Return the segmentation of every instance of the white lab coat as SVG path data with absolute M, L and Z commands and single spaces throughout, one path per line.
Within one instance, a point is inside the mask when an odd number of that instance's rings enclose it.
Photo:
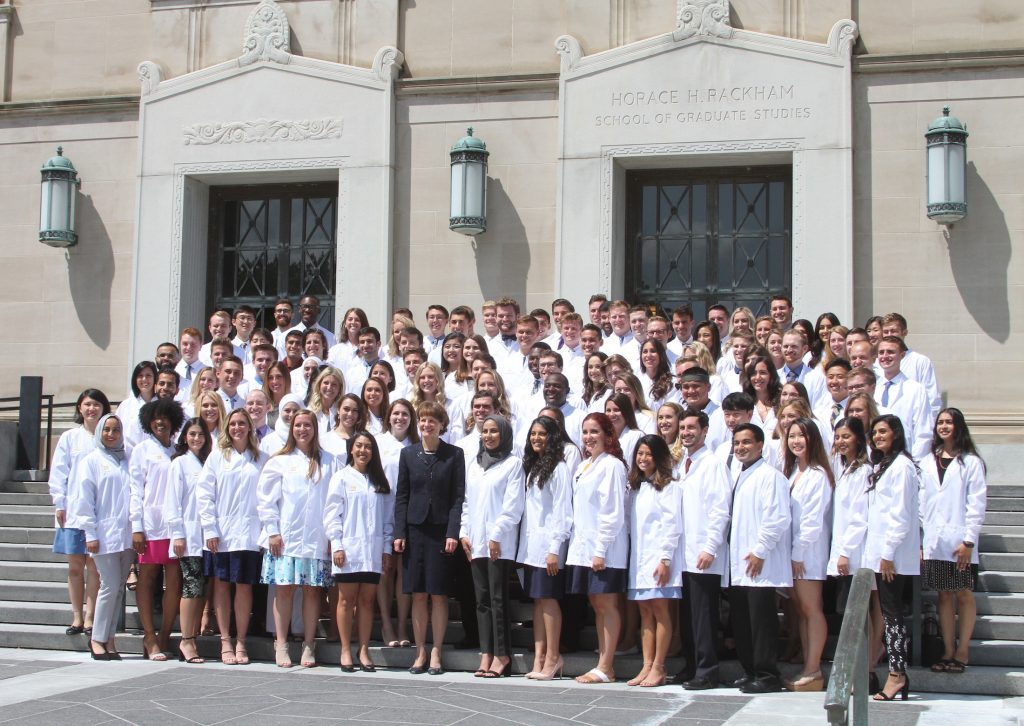
M 926 390 L 922 385 L 910 379 L 902 372 L 893 377 L 886 406 L 899 418 L 903 426 L 907 447 L 914 459 L 920 461 L 930 455 L 934 422 Z M 882 406 L 887 381 L 882 377 L 877 380 L 875 391 L 875 401 Z
M 85 534 L 86 542 L 99 541 L 99 550 L 94 554 L 113 554 L 132 548 L 132 529 L 130 517 L 131 488 L 127 460 L 118 461 L 104 449 L 95 449 L 83 457 L 79 465 L 78 478 L 79 494 L 74 501 L 74 517 Z
M 151 435 L 147 437 L 133 449 L 129 460 L 132 494 L 130 509 L 133 532 L 143 532 L 147 540 L 162 540 L 170 538 L 170 534 L 165 511 L 169 486 L 168 481 L 168 473 L 171 457 L 175 451 L 174 445 L 165 447 Z
M 920 575 L 920 540 L 918 506 L 919 477 L 914 462 L 906 456 L 899 454 L 868 494 L 867 522 L 862 565 L 880 573 L 880 560 L 885 559 L 894 562 L 897 575 Z
M 926 356 L 913 350 L 908 350 L 901 361 L 900 370 L 912 380 L 920 384 L 925 388 L 929 402 L 932 420 L 936 418 L 941 408 L 941 396 L 937 382 L 932 361 Z
M 730 512 L 732 493 L 732 480 L 725 465 L 706 445 L 690 455 L 684 454 L 678 466 L 679 484 L 682 490 L 682 515 L 683 519 L 682 558 L 685 571 L 695 573 L 722 575 L 722 586 L 728 586 L 729 565 L 727 540 L 730 524 Z M 706 570 L 697 570 L 696 563 L 701 551 L 715 557 L 712 563 Z M 689 472 L 685 472 L 685 462 L 688 457 L 692 461 Z
M 630 429 L 626 428 L 619 436 L 619 443 L 623 453 L 623 459 L 626 464 L 627 471 L 631 467 L 636 447 L 641 439 L 645 434 L 644 432 L 636 429 Z
M 174 539 L 185 539 L 185 557 L 201 557 L 204 544 L 197 503 L 196 489 L 204 464 L 190 451 L 171 461 L 167 475 L 168 487 L 165 513 L 170 535 L 169 556 L 174 558 Z
M 630 492 L 628 497 L 630 510 L 629 519 L 630 536 L 629 589 L 646 589 L 658 587 L 681 587 L 683 564 L 678 545 L 683 535 L 681 510 L 682 494 L 680 485 L 674 481 L 669 481 L 660 492 L 647 480 L 641 482 L 639 489 Z M 662 559 L 669 561 L 669 579 L 661 586 L 655 581 L 654 573 Z
M 803 384 L 807 391 L 812 410 L 828 404 L 831 399 L 824 376 L 821 370 L 820 366 L 812 369 L 804 362 L 795 381 Z M 788 381 L 787 364 L 778 370 L 780 381 L 784 384 Z
M 519 530 L 519 543 L 516 562 L 545 569 L 547 556 L 551 554 L 557 555 L 559 568 L 564 567 L 573 520 L 572 501 L 573 495 L 571 473 L 568 465 L 563 461 L 557 465 L 542 489 L 534 484 L 526 487 L 524 508 Z
M 268 547 L 270 536 L 280 535 L 283 541 L 282 555 L 298 558 L 309 558 L 323 560 L 328 558 L 328 542 L 324 527 L 324 511 L 329 481 L 334 471 L 334 457 L 320 449 L 320 464 L 312 479 L 308 474 L 311 459 L 298 449 L 287 454 L 278 454 L 268 460 L 261 471 L 257 486 L 257 510 L 262 528 L 259 543 L 261 547 Z
M 868 496 L 868 477 L 871 471 L 871 466 L 865 463 L 851 471 L 845 467 L 835 466 L 836 483 L 833 499 L 832 539 L 829 560 L 826 572 L 831 576 L 839 576 L 837 565 L 840 556 L 848 557 L 851 574 L 862 566 L 864 536 L 867 520 Z
M 65 528 L 82 528 L 74 520 L 72 513 L 75 508 L 74 504 L 79 492 L 76 468 L 81 459 L 95 448 L 94 436 L 80 426 L 65 432 L 60 436 L 52 456 L 48 486 L 55 510 L 65 510 Z
M 789 478 L 790 490 L 792 561 L 803 563 L 805 570 L 802 580 L 825 580 L 830 551 L 830 538 L 832 495 L 832 488 L 826 472 L 819 467 L 810 467 L 801 474 L 796 468 Z
M 625 508 L 626 486 L 626 469 L 622 461 L 608 453 L 603 452 L 595 458 L 589 458 L 580 464 L 575 476 L 573 502 L 574 525 L 565 564 L 591 568 L 593 557 L 603 557 L 607 568 L 627 569 L 629 548 L 627 515 Z
M 729 549 L 731 586 L 792 587 L 789 483 L 784 476 L 761 458 L 740 474 L 734 489 Z M 752 577 L 746 573 L 747 562 L 744 558 L 751 553 L 764 560 L 760 575 Z
M 367 476 L 350 466 L 337 469 L 330 480 L 323 515 L 323 526 L 331 545 L 332 552 L 344 551 L 346 559 L 341 569 L 332 564 L 332 572 L 338 574 L 382 572 L 384 554 L 392 554 L 395 496 L 395 489 L 393 483 L 388 493 L 377 493 Z
M 247 451 L 240 454 L 232 448 L 226 457 L 218 447 L 208 457 L 197 485 L 197 503 L 203 534 L 204 545 L 208 539 L 219 538 L 218 552 L 259 551 L 260 523 L 257 508 L 257 484 L 261 470 L 266 460 L 266 455 L 261 452 L 258 458 Z
M 488 541 L 498 542 L 501 552 L 501 559 L 513 560 L 517 550 L 517 536 L 525 505 L 525 487 L 524 474 L 521 460 L 515 454 L 510 456 L 484 470 L 476 460 L 472 461 L 466 473 L 466 481 L 459 536 L 470 541 L 472 559 L 489 557 Z
M 375 436 L 385 475 L 393 492 L 397 489 L 399 458 L 402 450 L 411 443 L 408 437 L 400 441 L 389 431 Z M 347 462 L 347 453 L 346 457 L 336 457 L 336 469 L 340 470 Z
M 963 454 L 950 462 L 940 484 L 938 468 L 934 455 L 927 456 L 921 461 L 920 516 L 923 533 L 922 547 L 924 559 L 954 561 L 953 551 L 964 541 L 977 545 L 985 516 L 987 497 L 986 473 L 983 462 L 979 457 L 969 454 Z M 971 563 L 978 564 L 978 549 L 976 545 L 971 553 Z

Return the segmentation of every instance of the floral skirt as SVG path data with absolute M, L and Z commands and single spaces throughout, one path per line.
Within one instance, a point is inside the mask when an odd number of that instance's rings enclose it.
M 298 558 L 284 555 L 274 556 L 267 551 L 264 556 L 260 581 L 265 584 L 284 585 L 299 585 L 321 587 L 325 587 L 333 584 L 330 561 L 313 558 Z

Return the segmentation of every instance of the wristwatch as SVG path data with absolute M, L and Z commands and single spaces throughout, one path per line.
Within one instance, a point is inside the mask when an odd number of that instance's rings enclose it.
M 975 547 L 975 543 L 971 542 L 964 541 L 963 540 L 962 545 L 969 549 L 973 549 Z

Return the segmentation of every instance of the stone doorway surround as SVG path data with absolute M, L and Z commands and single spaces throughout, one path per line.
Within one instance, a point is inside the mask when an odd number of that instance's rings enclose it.
M 182 326 L 197 325 L 205 332 L 207 218 L 210 186 L 332 180 L 339 182 L 336 293 L 338 299 L 359 300 L 372 319 L 386 319 L 391 304 L 392 214 L 394 151 L 394 83 L 403 62 L 402 52 L 390 46 L 379 49 L 370 69 L 296 56 L 290 52 L 288 19 L 274 0 L 261 0 L 247 20 L 239 58 L 172 79 L 164 79 L 159 65 L 148 60 L 140 64 L 140 148 L 132 281 L 132 304 L 129 367 L 150 356 L 162 340 L 176 341 Z
M 588 56 L 574 37 L 565 34 L 555 41 L 561 60 L 559 87 L 559 172 L 556 229 L 556 276 L 558 295 L 582 301 L 597 290 L 618 298 L 624 290 L 625 170 L 640 169 L 791 164 L 793 189 L 792 272 L 794 303 L 799 315 L 832 310 L 843 320 L 853 316 L 851 50 L 858 31 L 853 20 L 836 21 L 825 44 L 764 34 L 730 27 L 728 0 L 679 0 L 674 31 Z

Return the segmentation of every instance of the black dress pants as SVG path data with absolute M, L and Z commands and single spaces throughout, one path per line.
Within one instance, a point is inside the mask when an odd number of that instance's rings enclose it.
M 687 660 L 686 672 L 689 677 L 705 678 L 714 683 L 718 681 L 718 655 L 719 607 L 721 584 L 721 576 L 717 574 L 693 573 L 685 572 L 680 626 L 683 645 Z
M 511 560 L 500 559 L 494 560 L 485 557 L 473 559 L 471 563 L 476 600 L 476 609 L 481 652 L 503 657 L 512 655 L 511 616 L 511 605 L 509 593 L 509 574 L 513 564 Z
M 903 597 L 907 576 L 897 574 L 891 582 L 886 582 L 881 574 L 875 573 L 884 626 L 884 640 L 889 662 L 889 669 L 891 673 L 901 674 L 906 672 L 908 661 L 908 635 L 903 613 Z
M 775 587 L 763 587 L 735 586 L 730 589 L 730 603 L 732 615 L 733 630 L 738 658 L 747 676 L 754 678 L 780 677 L 776 656 L 778 633 L 778 622 Z
M 479 642 L 478 627 L 478 620 L 476 616 L 476 605 L 474 577 L 472 573 L 470 564 L 460 544 L 453 556 L 454 560 L 453 572 L 454 576 L 454 593 L 459 605 L 464 633 L 463 642 L 467 645 L 475 645 Z

